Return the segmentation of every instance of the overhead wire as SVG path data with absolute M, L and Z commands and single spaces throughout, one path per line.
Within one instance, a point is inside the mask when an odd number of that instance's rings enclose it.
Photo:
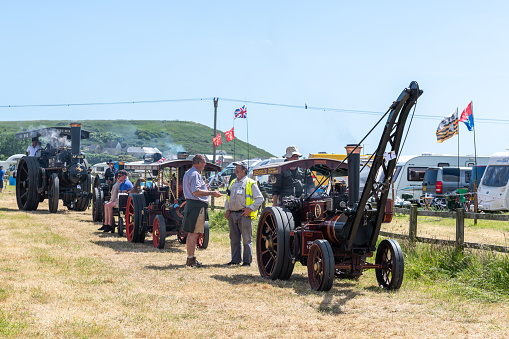
M 77 103 L 38 104 L 1 105 L 0 108 L 24 108 L 47 107 L 61 107 L 84 106 L 118 105 L 135 104 L 148 104 L 167 103 L 190 102 L 213 100 L 213 97 L 206 97 L 204 98 L 170 99 L 152 100 L 123 101 L 111 102 L 99 102 Z M 329 112 L 335 112 L 349 114 L 372 115 L 381 115 L 385 112 L 361 110 L 347 109 L 314 106 L 302 105 L 296 105 L 246 100 L 227 98 L 220 98 L 222 101 L 235 102 L 260 105 L 299 109 Z M 483 123 L 509 124 L 509 120 L 502 119 L 476 118 L 476 122 Z M 440 116 L 416 114 L 414 117 L 419 119 L 436 120 L 443 120 L 444 117 Z

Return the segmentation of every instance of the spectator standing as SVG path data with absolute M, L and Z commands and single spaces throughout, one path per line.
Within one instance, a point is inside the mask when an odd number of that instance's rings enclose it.
M 228 221 L 230 231 L 231 261 L 225 265 L 236 265 L 242 262 L 242 266 L 250 266 L 252 259 L 252 220 L 256 219 L 258 210 L 264 199 L 255 181 L 247 177 L 248 169 L 248 163 L 246 161 L 232 163 L 236 166 L 234 171 L 236 176 L 232 181 L 227 192 L 228 195 L 225 204 L 225 217 Z M 241 237 L 243 245 L 243 254 L 241 257 Z
M 206 163 L 205 156 L 197 153 L 192 160 L 192 166 L 185 174 L 183 180 L 183 191 L 186 202 L 184 209 L 183 230 L 188 233 L 186 241 L 187 257 L 186 266 L 191 267 L 199 267 L 203 265 L 195 259 L 195 250 L 199 234 L 204 232 L 205 221 L 208 220 L 207 211 L 209 203 L 209 196 L 220 197 L 221 193 L 218 191 L 209 191 L 207 186 L 200 173 L 204 170 Z
M 4 184 L 4 180 L 5 172 L 3 170 L 3 166 L 0 166 L 0 194 L 3 190 Z
M 108 167 L 109 166 L 106 170 L 104 175 L 106 180 L 107 185 L 108 184 L 112 184 L 115 183 L 117 175 L 118 175 L 118 170 L 115 166 L 114 168 L 114 164 L 113 160 L 110 159 L 107 163 Z

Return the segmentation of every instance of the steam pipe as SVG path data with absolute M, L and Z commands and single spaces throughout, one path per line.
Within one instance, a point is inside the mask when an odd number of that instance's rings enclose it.
M 349 144 L 345 147 L 347 154 L 351 154 L 348 158 L 348 186 L 349 204 L 353 205 L 359 202 L 360 179 L 360 154 L 362 147 L 355 144 Z
M 78 123 L 72 123 L 70 124 L 71 128 L 71 135 L 72 155 L 76 155 L 80 154 L 81 138 L 81 130 L 82 124 Z

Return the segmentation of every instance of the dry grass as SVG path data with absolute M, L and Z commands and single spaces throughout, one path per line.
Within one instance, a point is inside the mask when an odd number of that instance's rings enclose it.
M 440 286 L 429 287 L 407 280 L 398 292 L 383 291 L 377 287 L 373 272 L 368 272 L 357 281 L 336 281 L 330 293 L 318 293 L 310 290 L 305 267 L 298 264 L 290 281 L 270 281 L 261 278 L 256 266 L 228 268 L 221 265 L 230 260 L 228 234 L 213 232 L 209 249 L 198 252 L 198 258 L 207 265 L 200 269 L 185 268 L 185 248 L 172 237 L 168 239 L 165 250 L 154 249 L 148 236 L 145 244 L 133 244 L 115 235 L 97 232 L 99 225 L 91 222 L 91 212 L 69 212 L 61 207 L 57 214 L 49 215 L 46 203 L 42 203 L 38 211 L 28 213 L 17 211 L 13 189 L 9 188 L 8 192 L 0 194 L 0 336 L 58 338 L 79 337 L 83 338 L 248 337 L 339 337 L 347 338 L 430 337 L 507 337 L 509 333 L 509 312 L 507 304 L 471 302 L 444 292 Z

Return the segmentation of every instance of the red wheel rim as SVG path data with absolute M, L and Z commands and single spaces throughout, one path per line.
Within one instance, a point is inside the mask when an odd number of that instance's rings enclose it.
M 157 218 L 154 219 L 153 228 L 153 242 L 155 247 L 157 248 L 159 247 L 160 229 L 159 219 Z
M 125 225 L 126 227 L 126 234 L 128 241 L 132 241 L 134 232 L 134 206 L 133 201 L 131 196 L 129 196 L 128 199 L 126 209 Z
M 203 241 L 204 235 L 203 233 L 199 233 L 199 235 L 197 241 L 197 247 L 200 248 L 203 246 Z

